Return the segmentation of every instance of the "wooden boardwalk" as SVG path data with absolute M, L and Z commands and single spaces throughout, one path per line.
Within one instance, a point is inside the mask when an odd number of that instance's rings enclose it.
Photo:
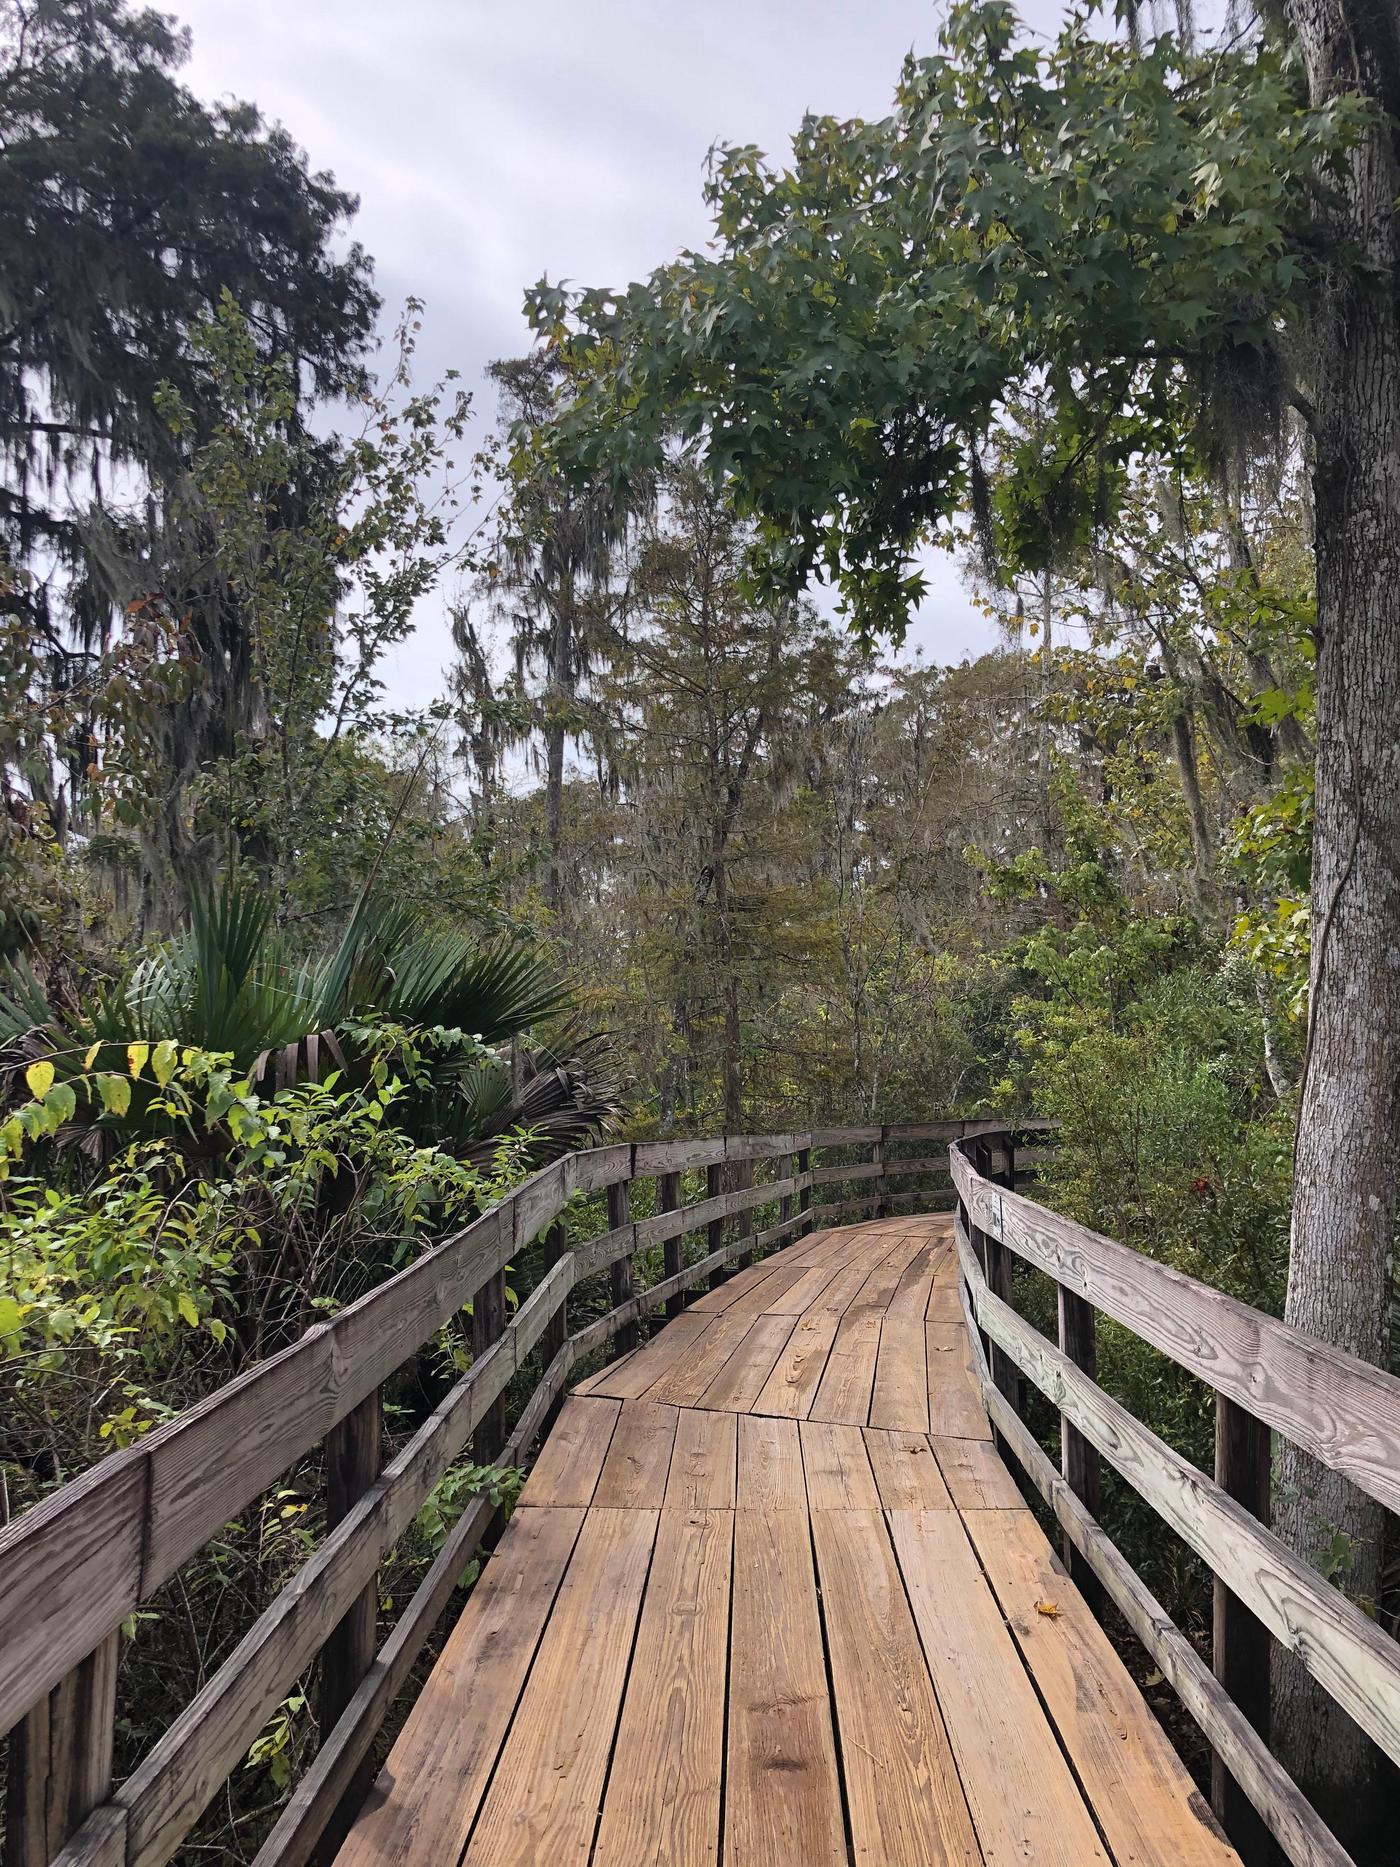
M 998 1457 L 970 1368 L 947 1218 L 905 1218 L 810 1235 L 702 1296 L 651 1340 L 575 1390 L 539 1455 L 520 1502 L 338 1858 L 340 1867 L 896 1867 L 948 1862 L 1051 1867 L 1235 1862 L 1206 1806 Z

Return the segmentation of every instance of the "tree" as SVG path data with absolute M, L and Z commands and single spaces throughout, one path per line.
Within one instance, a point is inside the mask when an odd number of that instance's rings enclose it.
M 1400 874 L 1400 325 L 1395 218 L 1400 57 L 1393 9 L 1357 0 L 1283 0 L 1276 27 L 1199 54 L 1166 35 L 1143 47 L 1094 37 L 1080 13 L 1045 50 L 1022 41 L 1011 8 L 993 0 L 953 10 L 938 55 L 906 64 L 894 116 L 877 125 L 808 118 L 782 171 L 749 147 L 720 150 L 709 186 L 717 241 L 618 295 L 537 287 L 530 302 L 537 328 L 569 357 L 576 375 L 553 437 L 558 456 L 591 473 L 608 461 L 621 482 L 651 467 L 675 426 L 767 534 L 770 578 L 786 589 L 816 570 L 837 582 L 857 625 L 898 635 L 922 585 L 909 556 L 924 535 L 989 497 L 982 456 L 1009 403 L 1036 392 L 1049 416 L 1034 432 L 1011 432 L 1005 515 L 1016 567 L 1032 571 L 1082 547 L 1112 515 L 1144 463 L 1220 465 L 1275 446 L 1285 418 L 1302 423 L 1317 519 L 1318 759 L 1310 1033 L 1301 1095 L 1287 1316 L 1301 1327 L 1375 1363 L 1386 1352 L 1400 1143 Z M 1331 1702 L 1285 1667 L 1278 1729 L 1286 1761 L 1342 1833 L 1356 1827 L 1365 1743 Z M 1290 1454 L 1282 1530 L 1314 1560 L 1341 1541 L 1350 1553 L 1349 1589 L 1373 1597 L 1379 1568 L 1380 1508 Z
M 222 861 L 252 864 L 286 907 L 314 836 L 326 834 L 342 766 L 382 725 L 382 657 L 412 631 L 415 607 L 447 569 L 469 559 L 458 510 L 483 459 L 459 461 L 471 399 L 449 382 L 415 393 L 410 376 L 420 305 L 410 300 L 387 383 L 360 392 L 355 431 L 311 442 L 301 431 L 295 388 L 284 360 L 263 361 L 242 310 L 225 294 L 215 314 L 189 334 L 222 411 L 212 434 L 203 439 L 198 411 L 170 384 L 156 398 L 174 439 L 188 449 L 185 478 L 167 499 L 165 521 L 147 558 L 126 572 L 139 593 L 128 610 L 163 617 L 178 636 L 195 608 L 203 618 L 202 638 L 237 645 L 237 652 L 199 653 L 185 703 L 150 708 L 145 735 L 158 749 L 157 811 L 146 816 L 147 884 L 165 915 Z
M 528 711 L 536 716 L 544 756 L 544 824 L 548 861 L 545 897 L 557 916 L 563 893 L 560 859 L 566 747 L 580 729 L 579 692 L 616 619 L 622 596 L 611 586 L 614 562 L 627 530 L 627 513 L 608 480 L 600 476 L 577 485 L 525 451 L 512 460 L 484 591 L 490 612 L 508 620 L 517 686 L 539 670 L 543 687 Z M 493 363 L 489 372 L 501 391 L 502 418 L 528 432 L 538 427 L 549 414 L 559 373 L 557 361 L 538 355 Z M 496 701 L 469 608 L 461 608 L 453 619 L 455 636 L 469 693 L 478 717 L 493 711 Z
M 285 130 L 267 127 L 248 104 L 202 105 L 177 79 L 189 42 L 162 15 L 113 0 L 4 0 L 0 7 L 0 256 L 0 577 L 30 673 L 31 712 L 52 707 L 56 729 L 46 765 L 29 745 L 22 774 L 5 773 L 12 816 L 33 800 L 61 838 L 82 797 L 110 711 L 105 659 L 122 640 L 125 567 L 150 544 L 148 497 L 160 522 L 167 493 L 182 480 L 191 434 L 177 438 L 156 406 L 159 387 L 168 384 L 189 411 L 195 445 L 208 441 L 220 418 L 219 399 L 191 334 L 228 293 L 240 304 L 261 359 L 285 368 L 293 392 L 290 424 L 300 430 L 308 394 L 329 395 L 363 384 L 363 356 L 377 307 L 362 249 L 336 250 L 355 200 L 312 171 Z M 213 615 L 191 604 L 185 651 L 237 668 L 243 650 L 228 607 Z M 216 731 L 217 707 L 187 718 L 190 730 Z

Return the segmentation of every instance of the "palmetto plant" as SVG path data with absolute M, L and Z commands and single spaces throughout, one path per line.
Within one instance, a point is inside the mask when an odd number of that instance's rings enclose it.
M 270 900 L 244 882 L 228 881 L 213 895 L 195 898 L 188 930 L 154 950 L 85 1003 L 60 1004 L 26 961 L 0 968 L 0 1068 L 11 1098 L 31 1063 L 47 1062 L 59 1081 L 125 1058 L 129 1045 L 167 1042 L 230 1056 L 235 1070 L 268 1092 L 323 1078 L 334 1069 L 353 1081 L 401 1030 L 414 1036 L 415 1073 L 395 1117 L 415 1138 L 475 1157 L 510 1130 L 529 1128 L 538 1160 L 548 1160 L 596 1134 L 618 1110 L 604 1039 L 565 1027 L 546 1048 L 526 1044 L 527 1034 L 568 1012 L 569 989 L 535 954 L 519 943 L 479 944 L 465 934 L 430 929 L 406 911 L 361 902 L 333 950 L 312 958 L 297 955 L 286 935 L 273 926 Z M 67 1138 L 100 1146 L 102 1134 L 139 1130 L 153 1096 L 140 1082 L 121 1115 L 76 1112 Z

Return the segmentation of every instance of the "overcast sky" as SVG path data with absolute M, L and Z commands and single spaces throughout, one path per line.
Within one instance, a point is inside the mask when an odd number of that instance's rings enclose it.
M 428 304 L 420 359 L 425 377 L 453 366 L 476 388 L 483 421 L 491 418 L 490 392 L 479 380 L 488 361 L 528 348 L 522 289 L 543 274 L 594 285 L 627 283 L 708 234 L 700 190 L 705 152 L 718 139 L 783 151 L 805 108 L 845 116 L 886 114 L 905 51 L 933 49 L 938 10 L 920 0 L 515 0 L 161 0 L 192 28 L 195 43 L 188 79 L 200 95 L 245 97 L 287 125 L 312 161 L 361 198 L 356 233 L 373 257 L 387 315 L 411 292 Z M 939 553 L 931 567 L 934 588 L 910 635 L 933 659 L 954 662 L 991 644 L 991 626 L 973 610 L 954 564 Z M 395 701 L 414 706 L 435 697 L 449 645 L 434 607 L 391 673 Z M 1033 26 L 1050 26 L 1059 18 L 1058 0 L 1026 0 L 1022 11 Z

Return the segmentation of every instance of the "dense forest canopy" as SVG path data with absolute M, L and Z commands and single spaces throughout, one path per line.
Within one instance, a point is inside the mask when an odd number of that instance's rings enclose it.
M 1078 9 L 1042 44 L 1001 3 L 953 8 L 933 54 L 907 61 L 883 121 L 806 120 L 786 161 L 722 146 L 709 169 L 714 241 L 620 291 L 534 286 L 526 303 L 537 342 L 475 382 L 415 380 L 423 305 L 382 313 L 348 196 L 249 104 L 203 105 L 182 80 L 183 33 L 120 0 L 0 0 L 0 1388 L 0 1460 L 11 1512 L 300 1334 L 540 1163 L 593 1140 L 1034 1111 L 1061 1129 L 1040 1196 L 1081 1221 L 1388 1367 L 1400 1130 L 1396 856 L 1400 843 L 1400 329 L 1396 329 L 1397 43 L 1388 9 L 1301 0 L 1207 41 Z M 237 1639 L 241 1615 L 291 1571 L 299 1496 L 280 1518 L 239 1525 L 193 1586 L 213 1630 L 188 1664 L 131 1629 L 153 1728 Z M 1293 1546 L 1394 1628 L 1394 1526 L 1299 1459 L 1284 1469 L 1276 1521 Z M 1373 1763 L 1300 1674 L 1280 1676 L 1280 1750 L 1343 1832 L 1362 1827 Z M 954 553 L 999 645 L 956 666 L 902 648 L 930 542 Z M 305 1694 L 260 1741 L 209 1845 L 245 1859 L 315 1730 Z M 1110 1337 L 1101 1378 L 1188 1456 L 1209 1457 L 1201 1394 Z M 388 661 L 429 611 L 449 616 L 454 657 L 426 711 L 395 705 Z M 407 1430 L 471 1356 L 470 1318 L 456 1318 L 397 1401 Z M 1160 1554 L 1126 1502 L 1120 1527 L 1173 1609 L 1198 1611 L 1202 1571 Z M 441 1509 L 398 1554 L 421 1565 L 442 1533 Z

